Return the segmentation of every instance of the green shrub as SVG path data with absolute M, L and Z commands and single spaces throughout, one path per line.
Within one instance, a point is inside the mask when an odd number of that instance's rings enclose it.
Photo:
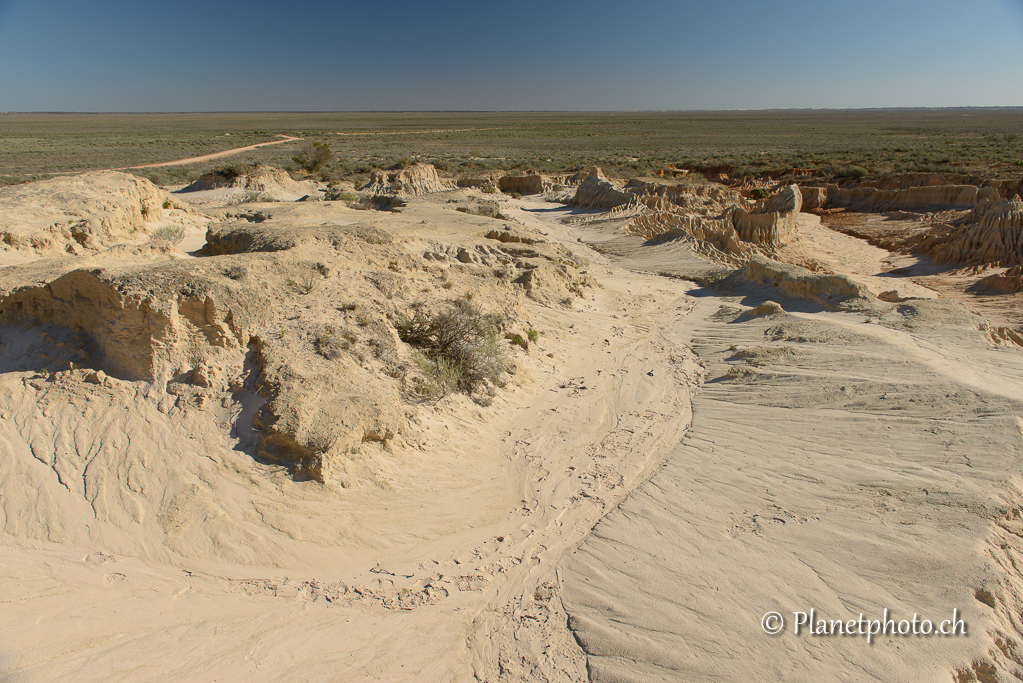
M 840 177 L 856 178 L 862 178 L 868 175 L 869 172 L 863 167 L 852 165 L 847 165 L 839 174 Z
M 300 153 L 292 157 L 293 161 L 309 173 L 314 173 L 332 160 L 333 154 L 328 144 L 319 142 L 306 142 L 301 149 Z
M 499 316 L 482 313 L 479 308 L 465 300 L 457 300 L 447 309 L 435 314 L 428 313 L 421 304 L 412 306 L 411 314 L 398 317 L 395 324 L 400 340 L 418 349 L 421 357 L 416 360 L 428 383 L 419 387 L 419 394 L 429 398 L 436 398 L 456 390 L 471 395 L 487 385 L 496 383 L 505 368 L 505 360 L 496 336 L 502 320 Z
M 754 188 L 751 192 L 752 198 L 758 200 L 765 199 L 770 196 L 770 192 L 764 188 Z
M 515 334 L 511 340 L 512 344 L 518 345 L 524 349 L 528 349 L 528 345 L 525 339 L 519 334 Z
M 531 329 L 527 331 L 527 337 L 530 342 L 536 342 L 538 338 L 538 331 Z

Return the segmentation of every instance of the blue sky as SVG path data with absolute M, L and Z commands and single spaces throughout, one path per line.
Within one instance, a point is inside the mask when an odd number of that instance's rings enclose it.
M 369 2 L 192 0 L 162 3 L 121 0 L 0 0 L 0 111 L 473 110 L 613 110 L 993 106 L 1023 106 L 1023 0 L 900 0 L 732 2 L 523 0 L 513 3 L 466 2 Z

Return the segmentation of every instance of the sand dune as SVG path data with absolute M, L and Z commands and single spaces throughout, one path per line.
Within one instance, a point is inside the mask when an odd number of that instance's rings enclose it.
M 408 195 L 400 212 L 360 210 L 338 201 L 203 206 L 210 231 L 188 251 L 125 244 L 72 257 L 21 262 L 0 270 L 0 673 L 11 681 L 288 680 L 476 681 L 831 680 L 1011 680 L 1019 674 L 1020 537 L 1023 361 L 996 306 L 974 314 L 955 290 L 928 287 L 888 272 L 900 255 L 824 227 L 815 215 L 740 209 L 785 227 L 785 239 L 749 240 L 736 232 L 732 252 L 713 247 L 689 229 L 720 218 L 729 192 L 695 195 L 633 184 L 625 207 L 582 208 L 539 193 L 519 200 L 462 189 Z M 509 363 L 498 381 L 441 398 L 422 394 L 428 367 L 398 329 L 414 305 L 441 311 L 459 301 L 503 317 L 500 346 Z M 967 635 L 928 637 L 794 634 L 795 614 L 812 610 L 823 619 L 882 618 L 962 619 Z M 649 210 L 683 216 L 689 210 L 709 212 L 651 240 L 628 228 Z M 782 633 L 766 635 L 760 618 L 774 610 L 788 621 Z M 501 219 L 471 213 L 485 202 L 499 203 Z

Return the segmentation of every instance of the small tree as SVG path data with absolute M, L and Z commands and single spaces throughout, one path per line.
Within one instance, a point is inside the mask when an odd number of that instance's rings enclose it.
M 319 142 L 306 142 L 301 149 L 299 154 L 292 157 L 293 161 L 310 173 L 315 173 L 326 164 L 330 162 L 333 158 L 333 154 L 328 144 Z

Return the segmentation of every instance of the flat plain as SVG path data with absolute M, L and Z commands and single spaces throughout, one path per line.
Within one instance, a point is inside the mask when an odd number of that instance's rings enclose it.
M 668 164 L 714 167 L 741 174 L 800 172 L 829 175 L 850 164 L 876 172 L 935 172 L 983 177 L 1018 169 L 1023 148 L 1023 109 L 738 111 L 720 112 L 620 112 L 598 113 L 549 112 L 260 113 L 177 114 L 0 114 L 0 184 L 57 174 L 162 162 L 275 140 L 282 135 L 310 138 L 329 143 L 339 156 L 328 176 L 339 176 L 388 166 L 410 155 L 437 161 L 452 171 L 529 168 L 554 174 L 597 164 L 614 176 L 642 175 Z M 296 147 L 279 146 L 244 155 L 238 161 L 287 167 Z M 168 182 L 191 180 L 207 168 L 178 169 L 177 174 L 153 177 Z

